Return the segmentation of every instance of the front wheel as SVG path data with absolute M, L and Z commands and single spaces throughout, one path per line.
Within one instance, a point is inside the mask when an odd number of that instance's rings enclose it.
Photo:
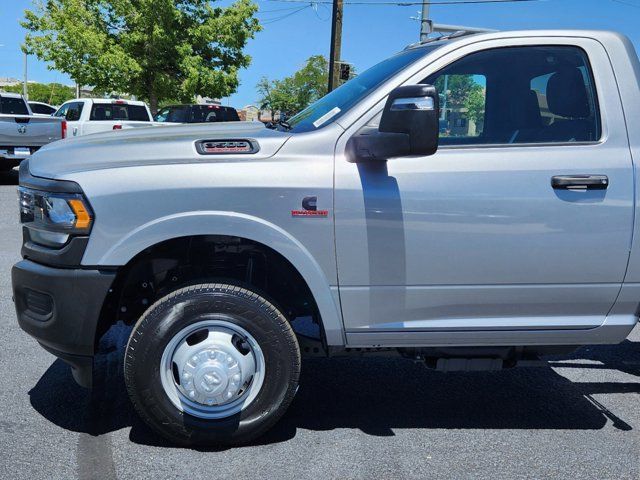
M 126 349 L 124 370 L 127 389 L 137 411 L 149 426 L 174 443 L 186 445 L 231 445 L 249 442 L 266 431 L 280 418 L 292 400 L 297 387 L 301 361 L 296 337 L 288 321 L 276 307 L 251 290 L 228 284 L 201 284 L 180 289 L 159 300 L 149 308 L 134 327 Z

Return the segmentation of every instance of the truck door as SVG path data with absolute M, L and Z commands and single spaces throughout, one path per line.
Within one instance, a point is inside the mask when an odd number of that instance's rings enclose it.
M 65 109 L 64 115 L 66 119 L 67 123 L 67 128 L 68 136 L 71 137 L 83 135 L 81 130 L 82 126 L 80 120 L 84 105 L 84 102 L 71 102 L 64 105 Z
M 492 41 L 489 48 L 458 53 L 454 61 L 446 58 L 414 83 L 436 84 L 441 96 L 440 147 L 435 156 L 392 159 L 378 165 L 348 163 L 338 149 L 336 161 L 335 218 L 340 294 L 348 344 L 417 343 L 425 332 L 446 332 L 450 339 L 454 332 L 512 330 L 588 329 L 602 324 L 622 285 L 630 249 L 633 217 L 633 169 L 616 82 L 603 46 L 593 40 L 545 39 L 518 39 L 519 46 Z

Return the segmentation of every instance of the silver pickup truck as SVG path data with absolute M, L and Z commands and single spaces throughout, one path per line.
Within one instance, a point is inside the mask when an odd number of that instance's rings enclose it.
M 63 119 L 34 115 L 25 99 L 19 94 L 0 92 L 0 172 L 14 168 L 23 160 L 43 146 L 53 141 L 65 138 L 66 134 L 66 123 Z
M 236 444 L 249 442 L 272 426 L 291 403 L 297 388 L 303 355 L 394 354 L 446 371 L 506 368 L 545 354 L 566 354 L 581 345 L 619 343 L 637 324 L 640 301 L 639 195 L 637 162 L 640 157 L 640 64 L 630 41 L 617 33 L 562 30 L 457 35 L 407 48 L 364 72 L 291 119 L 267 129 L 256 123 L 205 124 L 130 130 L 63 141 L 39 150 L 20 170 L 20 214 L 24 232 L 23 259 L 13 267 L 12 280 L 19 325 L 50 351 L 70 364 L 80 385 L 91 386 L 93 360 L 100 337 L 118 321 L 133 326 L 124 357 L 124 376 L 130 398 L 143 419 L 156 431 L 178 444 Z

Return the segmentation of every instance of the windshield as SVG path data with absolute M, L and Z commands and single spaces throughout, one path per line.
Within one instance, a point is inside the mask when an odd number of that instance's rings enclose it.
M 403 51 L 379 63 L 365 71 L 317 101 L 287 121 L 294 132 L 304 132 L 317 129 L 335 120 L 341 115 L 368 95 L 379 86 L 396 74 L 425 55 L 436 49 L 440 45 L 435 45 L 427 47 L 415 48 Z

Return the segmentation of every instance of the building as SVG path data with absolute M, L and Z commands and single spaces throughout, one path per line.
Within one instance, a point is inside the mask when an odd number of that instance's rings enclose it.
M 217 105 L 221 106 L 221 100 L 216 98 L 204 97 L 200 95 L 197 95 L 195 99 L 197 104 L 206 104 Z
M 252 105 L 248 105 L 237 111 L 241 121 L 259 121 L 260 114 L 260 110 L 256 106 Z
M 14 78 L 6 77 L 0 77 L 0 88 L 3 87 L 9 87 L 19 85 L 23 82 L 19 80 Z
M 479 119 L 477 123 L 472 119 L 469 118 L 467 108 L 449 108 L 444 111 L 444 117 L 445 123 L 441 122 L 441 129 L 444 127 L 446 133 L 451 136 L 458 137 L 473 137 L 478 135 L 483 131 L 484 125 L 484 118 Z
M 258 111 L 258 116 L 257 120 L 258 120 L 264 123 L 276 122 L 284 118 L 279 111 L 271 112 L 273 111 L 264 109 Z

